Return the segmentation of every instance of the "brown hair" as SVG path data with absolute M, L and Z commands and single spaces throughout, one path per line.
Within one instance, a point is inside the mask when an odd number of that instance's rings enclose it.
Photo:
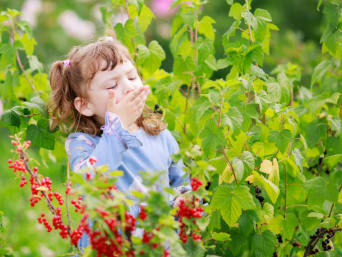
M 98 71 L 111 70 L 119 63 L 123 63 L 124 59 L 128 59 L 133 63 L 128 50 L 118 40 L 99 40 L 99 41 L 83 46 L 74 47 L 67 56 L 70 62 L 65 65 L 63 61 L 58 61 L 53 64 L 50 71 L 50 83 L 52 90 L 50 101 L 48 107 L 51 118 L 52 118 L 51 129 L 55 129 L 57 125 L 65 132 L 78 131 L 94 135 L 99 135 L 103 132 L 100 129 L 101 126 L 94 116 L 90 117 L 80 114 L 74 106 L 74 98 L 78 97 L 87 98 L 87 89 L 91 81 Z M 145 105 L 142 115 L 137 120 L 137 125 L 143 128 L 149 135 L 157 135 L 168 126 L 162 120 L 162 115 L 158 113 L 154 113 L 152 109 Z M 102 66 L 104 60 L 105 66 Z

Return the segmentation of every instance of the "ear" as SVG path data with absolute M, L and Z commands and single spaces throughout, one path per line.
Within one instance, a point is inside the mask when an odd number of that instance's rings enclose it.
M 78 112 L 85 116 L 87 116 L 89 117 L 94 115 L 93 108 L 92 109 L 92 104 L 89 103 L 84 99 L 80 97 L 76 97 L 74 100 L 74 106 Z

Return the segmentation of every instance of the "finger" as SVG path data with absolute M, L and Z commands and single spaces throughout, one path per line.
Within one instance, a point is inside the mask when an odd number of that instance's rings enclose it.
M 131 101 L 132 101 L 138 96 L 145 90 L 144 87 L 140 87 L 142 88 L 139 88 L 135 90 L 131 93 L 130 93 L 127 95 L 128 99 L 126 100 Z
M 143 95 L 140 95 L 133 100 L 132 103 L 133 105 L 138 106 L 140 104 L 145 102 L 146 100 L 146 95 L 142 94 Z

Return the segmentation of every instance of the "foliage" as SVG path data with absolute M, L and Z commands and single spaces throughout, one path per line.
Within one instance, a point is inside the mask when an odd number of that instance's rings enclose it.
M 322 55 L 312 74 L 310 84 L 302 86 L 299 82 L 301 78 L 301 67 L 293 63 L 277 66 L 269 74 L 262 69 L 265 57 L 270 54 L 269 50 L 272 32 L 279 29 L 272 21 L 272 16 L 267 10 L 251 8 L 251 0 L 243 3 L 227 0 L 228 14 L 234 21 L 221 38 L 225 56 L 217 60 L 215 52 L 215 18 L 201 15 L 203 2 L 196 0 L 187 1 L 181 0 L 175 1 L 174 6 L 179 5 L 179 9 L 172 23 L 170 49 L 174 60 L 172 73 L 159 68 L 166 55 L 157 41 L 146 43 L 144 33 L 153 18 L 152 14 L 142 1 L 113 1 L 112 9 L 121 6 L 129 13 L 129 18 L 124 25 L 116 24 L 113 28 L 118 38 L 128 46 L 146 83 L 151 86 L 154 95 L 146 102 L 151 105 L 158 102 L 164 110 L 167 123 L 180 143 L 181 149 L 178 157 L 183 159 L 188 173 L 206 184 L 208 189 L 195 193 L 209 204 L 203 207 L 206 214 L 198 225 L 203 239 L 201 243 L 190 240 L 181 247 L 189 256 L 307 256 L 319 251 L 316 256 L 326 256 L 327 244 L 331 246 L 330 256 L 338 256 L 342 247 L 341 223 L 342 151 L 341 120 L 342 116 L 341 75 L 341 28 L 342 4 L 335 0 L 319 1 L 318 6 L 324 16 L 324 30 L 321 38 Z M 11 133 L 22 131 L 35 147 L 49 150 L 42 150 L 43 157 L 48 158 L 46 153 L 61 156 L 59 132 L 48 131 L 48 118 L 44 108 L 48 90 L 47 76 L 39 70 L 40 64 L 33 54 L 34 41 L 28 27 L 22 22 L 15 22 L 16 11 L 10 10 L 0 15 L 1 29 L 0 67 L 1 92 L 7 110 L 2 117 L 2 126 L 10 129 Z M 214 71 L 227 70 L 225 79 L 212 79 Z M 103 11 L 104 21 L 109 21 L 112 13 L 111 9 Z M 27 68 L 21 68 L 21 58 L 28 60 Z M 171 256 L 185 255 L 171 250 Z M 21 104 L 18 98 L 29 97 Z M 87 183 L 82 180 L 77 180 L 78 184 Z M 82 191 L 88 195 L 90 191 Z

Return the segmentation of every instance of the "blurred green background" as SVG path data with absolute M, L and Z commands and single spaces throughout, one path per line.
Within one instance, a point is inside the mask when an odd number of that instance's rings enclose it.
M 44 69 L 47 73 L 51 65 L 55 60 L 64 59 L 71 47 L 96 38 L 104 33 L 104 26 L 101 20 L 100 7 L 108 5 L 112 1 L 76 0 L 0 0 L 1 11 L 11 7 L 23 12 L 22 18 L 30 21 L 37 44 L 35 49 L 35 53 L 44 65 Z M 319 42 L 321 33 L 322 16 L 320 11 L 316 11 L 318 1 L 308 0 L 256 0 L 252 3 L 253 9 L 262 8 L 267 10 L 272 14 L 273 22 L 281 30 L 272 33 L 270 56 L 266 57 L 264 67 L 266 71 L 271 71 L 276 65 L 291 62 L 303 68 L 301 84 L 308 85 L 314 66 L 319 62 L 320 46 Z M 69 247 L 67 243 L 62 241 L 56 233 L 48 234 L 42 226 L 38 224 L 36 220 L 44 206 L 40 205 L 34 209 L 29 207 L 29 189 L 28 185 L 21 191 L 19 187 L 19 179 L 14 179 L 15 175 L 8 169 L 7 160 L 15 156 L 9 152 L 10 145 L 9 132 L 5 129 L 0 129 L 0 136 L 0 179 L 1 183 L 0 192 L 0 211 L 4 212 L 4 225 L 5 229 L 0 235 L 17 256 L 37 256 L 52 257 L 66 252 Z M 225 0 L 209 0 L 203 9 L 203 15 L 209 15 L 217 21 L 214 25 L 216 32 L 216 58 L 223 57 L 223 50 L 221 42 L 221 36 L 229 27 L 232 21 L 228 16 L 229 8 Z M 156 18 L 153 22 L 146 34 L 148 40 L 158 40 L 166 52 L 167 56 L 162 65 L 165 70 L 170 71 L 172 67 L 172 58 L 168 47 L 170 39 L 168 33 L 172 20 L 172 14 Z M 66 162 L 64 150 L 64 146 L 62 144 L 55 146 L 60 149 L 60 155 L 57 160 L 50 156 L 50 162 L 40 166 L 41 173 L 50 177 L 54 184 L 58 186 L 62 192 L 66 174 Z M 39 161 L 39 155 L 49 156 L 48 151 L 32 149 L 32 153 Z M 224 77 L 227 71 L 222 70 L 214 74 L 215 78 Z M 155 4 L 150 0 L 149 5 Z

